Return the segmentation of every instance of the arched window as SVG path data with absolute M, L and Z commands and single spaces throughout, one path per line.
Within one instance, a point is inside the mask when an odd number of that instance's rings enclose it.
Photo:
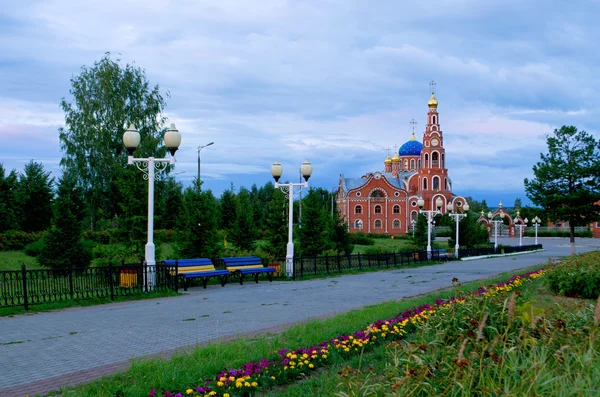
M 404 161 L 404 169 L 408 169 L 408 161 L 406 158 Z
M 424 178 L 423 181 L 423 190 L 427 190 L 428 188 L 428 183 L 427 178 Z
M 357 220 L 356 224 L 356 228 L 360 230 L 364 229 L 363 228 L 363 221 L 361 220 Z
M 421 167 L 421 160 L 419 157 L 418 162 L 418 169 L 422 168 Z
M 356 204 L 354 213 L 357 214 L 361 214 L 362 212 L 362 207 L 361 205 L 357 205 Z
M 378 219 L 374 221 L 374 228 L 377 229 L 381 229 L 382 227 L 382 221 Z
M 447 178 L 444 178 L 444 190 L 449 190 L 448 187 L 448 182 Z
M 443 153 L 441 156 L 441 168 L 444 168 L 445 160 L 445 156 Z
M 413 170 L 415 169 L 415 160 L 413 159 L 411 159 L 410 164 L 410 169 Z
M 374 213 L 377 214 L 381 214 L 382 212 L 382 207 L 380 205 L 376 205 L 374 208 Z
M 438 167 L 439 165 L 438 157 L 438 153 L 437 152 L 433 152 L 432 155 L 432 166 L 434 167 Z
M 411 221 L 415 221 L 416 223 L 418 215 L 417 211 L 412 211 L 411 216 Z
M 439 190 L 439 177 L 437 176 L 436 175 L 433 179 L 433 189 L 435 190 Z
M 400 214 L 400 206 L 398 205 L 394 205 L 393 208 L 393 213 L 396 214 Z
M 437 119 L 436 116 L 433 116 L 432 121 L 433 119 L 433 124 L 436 124 L 437 123 Z
M 396 219 L 393 221 L 392 228 L 396 229 L 400 229 L 401 227 L 401 225 L 400 220 Z
M 429 156 L 426 152 L 425 157 L 425 166 L 426 168 L 429 167 Z

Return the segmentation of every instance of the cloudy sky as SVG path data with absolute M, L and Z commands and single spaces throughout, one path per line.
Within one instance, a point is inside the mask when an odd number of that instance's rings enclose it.
M 545 147 L 545 136 L 566 123 L 596 135 L 600 134 L 592 115 L 597 114 L 600 80 L 598 76 L 600 28 L 596 27 L 600 8 L 598 1 L 449 0 L 445 1 L 261 0 L 19 0 L 4 3 L 0 19 L 0 157 L 5 168 L 22 171 L 24 164 L 33 159 L 58 175 L 61 155 L 57 129 L 65 123 L 59 100 L 69 98 L 70 80 L 85 65 L 90 66 L 107 52 L 144 69 L 150 82 L 171 93 L 165 114 L 184 136 L 175 171 L 177 178 L 187 184 L 197 175 L 198 146 L 214 141 L 214 145 L 201 150 L 201 174 L 206 187 L 218 194 L 230 186 L 262 185 L 270 179 L 270 164 L 277 159 L 284 165 L 284 179 L 298 180 L 299 166 L 305 158 L 313 163 L 312 185 L 333 189 L 341 174 L 351 177 L 382 170 L 386 151 L 410 139 L 410 119 L 416 119 L 419 138 L 424 128 L 430 80 L 435 80 L 448 167 L 455 193 L 511 206 L 517 196 L 526 201 L 523 182 Z

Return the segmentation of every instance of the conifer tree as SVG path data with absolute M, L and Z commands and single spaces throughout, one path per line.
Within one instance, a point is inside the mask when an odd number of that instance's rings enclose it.
M 224 191 L 220 198 L 221 220 L 221 226 L 224 230 L 228 231 L 232 230 L 236 220 L 237 216 L 237 206 L 236 195 L 234 192 L 234 187 L 232 183 L 230 189 Z
M 288 240 L 288 223 L 289 219 L 288 210 L 288 202 L 284 193 L 278 189 L 275 190 L 272 198 L 267 207 L 267 220 L 266 218 L 267 234 L 266 238 L 268 242 L 266 250 L 271 256 L 283 258 L 286 254 L 286 248 Z
M 241 188 L 237 196 L 237 214 L 236 221 L 230 234 L 232 242 L 241 250 L 248 251 L 253 250 L 256 239 L 256 227 L 254 223 L 253 209 L 250 198 L 250 193 L 246 188 Z
M 43 164 L 32 161 L 25 165 L 24 172 L 20 175 L 16 193 L 19 205 L 18 213 L 20 226 L 21 230 L 28 232 L 42 231 L 49 227 L 52 219 L 52 202 L 54 194 L 53 189 L 54 178 L 50 178 L 50 172 L 45 172 Z
M 320 190 L 311 189 L 303 200 L 302 215 L 302 227 L 299 231 L 300 239 L 300 251 L 301 255 L 318 255 L 325 251 L 329 246 L 327 238 L 328 230 L 328 218 L 330 219 L 323 205 L 323 199 Z
M 19 228 L 17 220 L 17 199 L 16 194 L 18 183 L 18 176 L 16 170 L 12 170 L 7 176 L 2 162 L 0 164 L 0 233 L 10 230 L 15 230 Z

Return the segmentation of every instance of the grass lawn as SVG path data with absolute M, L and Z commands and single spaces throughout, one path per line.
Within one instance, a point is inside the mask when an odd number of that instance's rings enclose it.
M 40 269 L 41 267 L 38 263 L 36 258 L 28 255 L 21 251 L 0 251 L 0 270 L 20 270 L 23 263 L 26 265 L 27 269 L 33 270 L 34 269 Z
M 362 253 L 368 252 L 368 250 L 378 250 L 381 252 L 397 252 L 403 250 L 409 250 L 414 249 L 414 247 L 409 239 L 405 239 L 393 238 L 395 239 L 389 238 L 375 238 L 372 240 L 376 243 L 373 245 L 354 245 L 353 254 Z M 432 249 L 443 248 L 447 248 L 448 246 L 447 241 L 434 241 L 432 245 Z
M 600 379 L 600 331 L 586 340 L 586 333 L 593 329 L 594 301 L 555 297 L 545 288 L 542 279 L 536 279 L 518 288 L 521 296 L 516 304 L 510 303 L 510 294 L 478 300 L 484 303 L 453 304 L 449 316 L 434 316 L 418 326 L 403 339 L 382 342 L 366 348 L 358 347 L 346 354 L 332 349 L 326 363 L 320 369 L 300 371 L 286 382 L 257 391 L 253 396 L 330 396 L 437 395 L 431 388 L 431 382 L 437 382 L 435 387 L 449 387 L 445 395 L 469 396 L 471 387 L 479 387 L 477 395 L 511 395 L 508 385 L 520 395 L 527 395 L 534 382 L 538 395 L 585 395 Z M 313 346 L 341 335 L 364 329 L 375 320 L 391 318 L 398 313 L 416 306 L 459 295 L 463 292 L 507 280 L 512 275 L 508 273 L 487 280 L 460 285 L 454 288 L 402 301 L 394 301 L 366 307 L 327 319 L 313 320 L 291 327 L 281 332 L 241 338 L 232 341 L 211 343 L 181 353 L 170 359 L 136 359 L 128 371 L 83 385 L 61 390 L 62 395 L 77 396 L 147 396 L 151 389 L 165 390 L 185 392 L 187 388 L 204 384 L 205 379 L 213 379 L 224 368 L 238 368 L 245 363 L 271 357 L 280 349 L 294 349 Z M 560 310 L 544 319 L 544 311 L 561 304 Z M 514 326 L 502 325 L 508 314 Z M 496 350 L 501 353 L 494 368 Z M 474 340 L 467 347 L 466 338 Z M 572 348 L 560 348 L 568 343 Z M 538 356 L 532 356 L 529 351 L 535 351 Z M 538 363 L 543 358 L 548 365 Z M 231 397 L 241 395 L 232 392 Z

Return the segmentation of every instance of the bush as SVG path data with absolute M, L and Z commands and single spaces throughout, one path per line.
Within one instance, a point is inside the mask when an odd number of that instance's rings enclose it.
M 354 233 L 350 235 L 351 244 L 360 245 L 374 245 L 375 241 L 374 240 L 363 233 Z M 388 238 L 390 238 L 388 236 L 384 236 Z
M 43 236 L 43 232 L 26 232 L 14 230 L 15 231 L 9 231 L 3 234 L 0 234 L 0 251 L 16 250 L 20 250 L 24 249 L 27 245 L 32 243 L 38 240 Z
M 174 242 L 175 234 L 175 230 L 169 229 L 161 229 L 159 230 L 155 230 L 154 233 L 155 240 L 158 242 L 162 242 L 167 243 Z
M 564 237 L 562 238 L 570 237 L 570 231 L 568 230 L 555 229 L 555 230 L 549 229 L 551 230 L 538 230 L 537 237 Z M 593 237 L 593 236 L 589 228 L 583 231 L 579 231 L 575 232 L 575 237 L 584 238 L 589 238 Z M 532 226 L 524 232 L 524 236 L 531 237 L 535 237 L 535 230 Z
M 111 236 L 108 230 L 84 230 L 81 235 L 83 239 L 93 241 L 99 244 L 110 244 Z
M 27 245 L 24 250 L 25 253 L 30 256 L 35 257 L 39 256 L 42 251 L 45 247 L 45 242 L 43 237 L 38 240 Z
M 586 299 L 597 299 L 600 294 L 600 268 L 598 264 L 600 261 L 600 252 L 596 252 L 574 257 L 556 266 L 550 271 L 545 279 L 549 289 L 555 293 L 570 297 L 580 297 Z

